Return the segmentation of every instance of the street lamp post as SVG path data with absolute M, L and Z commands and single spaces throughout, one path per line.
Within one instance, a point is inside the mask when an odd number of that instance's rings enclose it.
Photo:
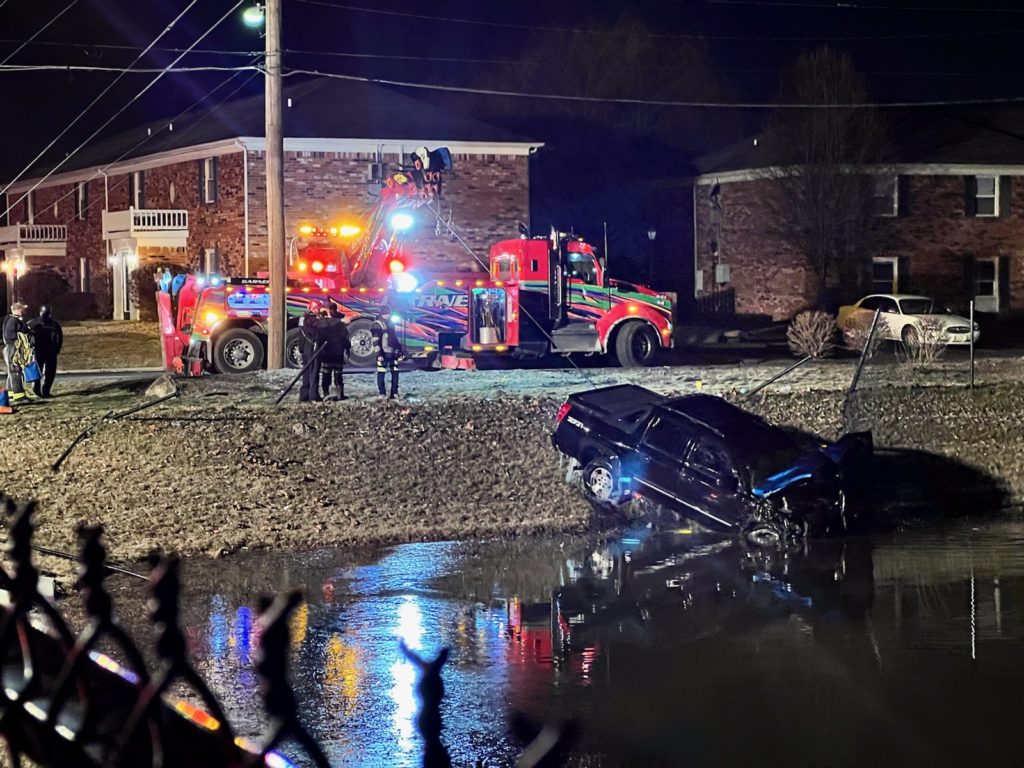
M 652 227 L 647 230 L 647 234 L 649 241 L 649 274 L 647 283 L 648 287 L 651 287 L 653 283 L 654 247 L 654 243 L 658 232 Z

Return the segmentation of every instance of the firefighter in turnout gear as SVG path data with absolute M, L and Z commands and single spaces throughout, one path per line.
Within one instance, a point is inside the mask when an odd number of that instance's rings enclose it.
M 342 318 L 336 307 L 332 306 L 321 319 L 321 332 L 322 342 L 325 348 L 320 361 L 323 376 L 322 385 L 324 399 L 345 400 L 343 374 L 345 358 L 351 347 L 348 327 Z M 334 383 L 334 391 L 330 390 L 332 378 Z
M 300 402 L 320 401 L 319 387 L 320 379 L 320 361 L 318 357 L 314 360 L 322 345 L 322 318 L 320 312 L 321 306 L 316 302 L 310 302 L 306 311 L 300 319 L 299 324 L 302 335 L 302 348 L 301 352 L 303 368 L 299 398 Z
M 371 328 L 376 356 L 376 371 L 378 392 L 381 396 L 385 396 L 385 374 L 390 372 L 390 390 L 388 395 L 389 399 L 394 399 L 398 396 L 399 376 L 398 364 L 402 358 L 402 351 L 392 321 L 390 307 L 382 306 Z
M 15 302 L 11 307 L 11 313 L 2 319 L 2 332 L 3 354 L 7 370 L 7 378 L 6 387 L 9 398 L 13 403 L 26 397 L 23 384 L 22 373 L 22 368 L 28 361 L 24 359 L 26 342 L 30 337 L 31 331 L 24 318 L 24 313 L 28 306 L 23 303 Z

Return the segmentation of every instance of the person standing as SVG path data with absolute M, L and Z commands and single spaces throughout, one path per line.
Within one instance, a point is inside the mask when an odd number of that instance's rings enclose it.
M 327 317 L 323 319 L 322 337 L 325 348 L 321 357 L 322 381 L 323 395 L 325 399 L 331 398 L 339 400 L 347 399 L 344 393 L 343 370 L 346 356 L 351 348 L 348 328 L 336 307 L 332 305 Z M 331 391 L 331 382 L 333 376 L 335 390 Z
M 380 395 L 385 396 L 385 374 L 390 372 L 390 388 L 389 399 L 394 399 L 398 396 L 399 378 L 398 365 L 402 352 L 392 321 L 390 307 L 382 306 L 379 310 L 378 315 L 371 327 L 371 333 L 373 337 L 376 356 L 377 387 Z
M 52 309 L 48 306 L 44 305 L 40 307 L 39 316 L 28 324 L 34 336 L 36 361 L 40 367 L 41 378 L 33 382 L 33 389 L 36 395 L 46 399 L 52 397 L 51 390 L 55 378 L 57 367 L 57 357 L 63 346 L 63 335 L 61 326 L 52 316 Z
M 24 313 L 28 306 L 23 303 L 15 302 L 11 307 L 11 313 L 4 318 L 2 325 L 3 355 L 7 371 L 7 389 L 12 403 L 25 397 L 21 368 L 15 361 L 15 355 L 20 333 L 28 335 L 32 332 L 24 320 Z
M 319 387 L 320 371 L 320 360 L 317 356 L 321 348 L 322 319 L 320 315 L 320 305 L 316 302 L 310 302 L 306 311 L 300 319 L 299 324 L 302 336 L 302 361 L 303 367 L 299 398 L 300 402 L 320 401 Z

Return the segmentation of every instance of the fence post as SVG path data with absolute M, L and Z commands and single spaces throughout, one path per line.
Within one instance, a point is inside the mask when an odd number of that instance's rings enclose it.
M 969 320 L 970 356 L 970 388 L 973 392 L 975 385 L 975 358 L 974 335 L 974 309 L 975 303 L 973 299 L 970 301 Z

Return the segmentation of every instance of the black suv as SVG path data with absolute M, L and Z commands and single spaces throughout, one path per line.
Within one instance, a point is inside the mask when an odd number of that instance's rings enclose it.
M 848 527 L 846 496 L 873 453 L 870 433 L 851 434 L 830 445 L 779 428 L 721 398 L 699 394 L 670 399 L 636 385 L 620 385 L 574 394 L 559 409 L 552 445 L 572 459 L 584 492 L 597 507 L 615 509 L 638 497 L 711 529 L 741 532 L 755 543 L 845 532 Z

